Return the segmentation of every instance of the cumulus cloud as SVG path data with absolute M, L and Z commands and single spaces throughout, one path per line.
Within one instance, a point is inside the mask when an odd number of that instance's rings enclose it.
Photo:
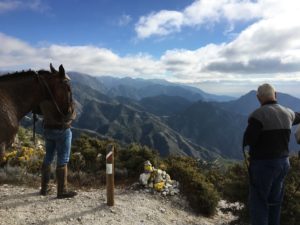
M 276 17 L 281 15 L 285 15 L 285 17 L 291 17 L 296 15 L 299 11 L 299 2 L 295 0 L 287 0 L 283 1 L 273 0 L 255 0 L 257 1 L 249 0 L 195 0 L 193 3 L 180 11 L 174 11 L 162 10 L 157 12 L 153 12 L 146 16 L 142 16 L 136 24 L 135 29 L 138 38 L 144 39 L 153 36 L 165 36 L 180 31 L 184 27 L 204 26 L 213 25 L 220 22 L 227 22 L 232 29 L 234 23 L 244 21 L 253 21 Z
M 263 59 L 256 59 L 250 60 L 246 63 L 242 62 L 229 62 L 223 63 L 215 62 L 208 65 L 206 69 L 212 71 L 220 71 L 224 73 L 252 74 L 266 74 L 283 73 L 287 73 L 300 71 L 300 65 L 299 63 L 300 61 L 296 62 L 288 63 L 284 63 L 278 58 L 265 58 Z
M 260 4 L 249 0 L 197 0 L 181 11 L 170 11 L 164 10 L 141 17 L 135 27 L 136 32 L 138 37 L 142 39 L 152 36 L 163 36 L 180 31 L 182 27 L 189 26 L 188 27 L 214 24 L 224 19 L 231 23 L 235 21 L 246 21 L 255 19 L 263 16 L 263 12 L 261 9 Z
M 0 66 L 1 70 L 14 70 L 30 68 L 35 69 L 48 68 L 49 63 L 52 62 L 55 64 L 63 64 L 68 71 L 72 70 L 93 75 L 131 76 L 152 77 L 154 73 L 158 76 L 165 74 L 159 61 L 153 59 L 150 55 L 144 54 L 130 55 L 123 57 L 118 56 L 117 54 L 108 49 L 94 46 L 80 46 L 52 45 L 36 48 L 18 39 L 0 33 L 0 60 Z
M 148 16 L 144 16 L 140 18 L 138 23 L 136 24 L 135 29 L 137 33 L 139 38 L 146 38 L 152 35 L 166 35 L 172 32 L 179 31 L 182 25 L 183 21 L 183 17 L 182 13 L 175 11 L 169 11 L 163 10 L 157 13 L 153 13 Z
M 291 17 L 279 16 L 278 17 L 265 19 L 258 22 L 252 25 L 240 33 L 236 39 L 229 43 L 219 48 L 219 54 L 217 59 L 213 62 L 207 64 L 205 70 L 209 70 L 227 73 L 241 73 L 250 74 L 271 73 L 292 72 L 299 71 L 300 55 L 300 23 Z
M 178 13 L 181 15 L 173 18 L 182 18 L 177 20 L 177 25 L 175 30 L 180 31 L 181 27 L 185 25 L 193 26 L 217 22 L 224 17 L 229 21 L 249 20 L 256 19 L 253 23 L 246 28 L 229 43 L 216 44 L 209 44 L 193 51 L 182 49 L 168 51 L 161 57 L 161 61 L 167 71 L 171 71 L 174 79 L 191 80 L 221 80 L 239 79 L 242 75 L 243 79 L 258 77 L 266 78 L 281 74 L 275 78 L 283 80 L 286 75 L 292 73 L 299 73 L 300 57 L 300 24 L 297 19 L 300 8 L 300 3 L 293 0 L 282 1 L 268 0 L 249 1 L 245 0 L 222 0 L 214 1 L 198 0 Z M 141 23 L 139 28 L 144 29 L 142 34 L 139 29 L 137 34 L 144 38 L 154 35 L 163 35 L 168 34 L 174 31 L 172 26 L 167 27 L 164 32 L 160 32 L 160 28 L 165 26 L 164 20 L 154 19 L 162 12 L 157 12 L 142 19 L 148 23 Z M 299 77 L 299 74 L 294 74 L 294 78 Z M 148 29 L 150 23 L 153 29 Z M 163 12 L 167 15 L 166 11 Z

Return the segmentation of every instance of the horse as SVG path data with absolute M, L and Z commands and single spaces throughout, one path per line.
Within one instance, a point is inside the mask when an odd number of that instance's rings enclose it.
M 59 65 L 59 72 L 50 63 L 50 71 L 43 70 L 35 71 L 31 70 L 12 73 L 14 74 L 7 74 L 0 76 L 0 163 L 3 159 L 5 150 L 12 145 L 18 130 L 20 120 L 26 115 L 34 109 L 37 108 L 40 103 L 46 100 L 54 103 L 58 112 L 62 117 L 68 114 L 68 112 L 72 103 L 72 95 L 70 85 L 68 81 L 70 80 L 64 69 L 63 65 Z

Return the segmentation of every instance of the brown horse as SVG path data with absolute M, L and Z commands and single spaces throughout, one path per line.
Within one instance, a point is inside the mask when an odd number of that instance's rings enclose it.
M 27 71 L 18 72 L 11 74 L 4 75 L 0 77 L 0 163 L 3 158 L 5 149 L 10 146 L 13 142 L 19 126 L 19 121 L 27 114 L 40 104 L 43 100 L 51 100 L 57 108 L 58 113 L 62 115 L 62 116 L 67 114 L 72 102 L 72 96 L 70 86 L 68 81 L 69 79 L 62 65 L 59 67 L 59 71 L 56 71 L 50 63 L 51 72 L 42 70 L 36 72 L 31 70 Z

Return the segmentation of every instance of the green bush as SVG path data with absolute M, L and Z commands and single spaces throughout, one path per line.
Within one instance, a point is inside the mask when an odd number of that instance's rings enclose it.
M 299 187 L 300 183 L 300 160 L 295 157 L 290 157 L 291 168 L 287 177 L 286 181 L 285 190 L 285 194 L 283 203 L 282 207 L 281 224 L 284 225 L 298 225 L 300 220 L 300 189 L 296 192 L 295 192 L 297 187 Z
M 246 224 L 250 221 L 249 212 L 248 200 L 249 190 L 249 177 L 247 169 L 244 164 L 235 164 L 229 167 L 222 175 L 223 178 L 220 179 L 218 183 L 218 189 L 221 194 L 223 198 L 230 202 L 238 202 L 243 204 L 243 208 L 236 211 L 231 211 L 239 218 L 231 224 L 239 225 Z
M 206 216 L 211 216 L 216 212 L 216 208 L 219 200 L 220 200 L 219 195 L 216 190 L 214 186 L 199 169 L 197 161 L 191 158 L 185 157 L 172 157 L 167 160 L 167 169 L 172 178 L 180 182 L 180 189 L 182 193 L 186 196 L 188 201 L 190 205 L 196 212 Z
M 105 170 L 106 160 L 105 155 L 106 157 L 106 150 L 107 146 L 112 142 L 96 139 L 98 138 L 92 138 L 85 135 L 82 135 L 80 138 L 75 140 L 72 146 L 72 152 L 69 165 L 72 170 L 75 171 L 81 170 L 85 172 L 91 173 L 95 173 L 100 170 Z
M 106 163 L 106 150 L 109 144 L 113 144 L 115 147 L 115 152 L 114 156 L 115 168 L 118 171 L 125 171 L 129 178 L 137 178 L 139 174 L 143 172 L 143 165 L 146 160 L 150 160 L 156 166 L 159 160 L 159 157 L 157 152 L 145 146 L 133 143 L 129 145 L 125 146 L 121 146 L 116 143 L 109 141 L 105 141 L 90 137 L 86 136 L 81 136 L 80 138 L 75 140 L 72 149 L 72 154 L 70 158 L 70 168 L 74 171 L 79 171 L 88 173 L 99 174 L 104 174 L 100 171 L 105 171 Z
M 128 172 L 129 177 L 136 178 L 143 172 L 144 168 L 144 162 L 148 160 L 149 160 L 156 168 L 160 161 L 157 151 L 151 149 L 146 146 L 142 146 L 138 144 L 133 143 L 128 146 L 124 149 L 118 152 L 116 159 L 116 168 L 122 169 L 126 169 Z
M 245 166 L 241 164 L 236 164 L 228 168 L 224 174 L 224 176 L 223 180 L 219 181 L 219 190 L 222 194 L 223 197 L 227 200 L 231 202 L 238 202 L 236 201 L 242 202 L 246 204 L 248 200 L 248 191 L 249 183 L 248 174 L 247 170 Z

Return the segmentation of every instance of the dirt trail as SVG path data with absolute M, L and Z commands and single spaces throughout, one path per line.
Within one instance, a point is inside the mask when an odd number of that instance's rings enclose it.
M 116 189 L 115 194 L 115 200 L 116 204 L 113 208 L 106 205 L 106 191 L 103 189 L 93 189 L 88 191 L 78 190 L 79 195 L 72 199 L 66 199 L 60 200 L 55 198 L 55 193 L 49 196 L 40 196 L 38 192 L 38 188 L 34 189 L 29 187 L 8 185 L 5 184 L 0 186 L 0 225 L 21 225 L 25 224 L 48 225 L 64 225 L 68 224 L 73 225 L 81 224 L 88 225 L 106 224 L 113 225 L 206 225 L 215 225 L 228 224 L 229 221 L 233 220 L 233 216 L 229 214 L 223 214 L 219 209 L 216 216 L 210 219 L 193 214 L 184 200 L 177 196 L 168 198 L 139 191 L 120 189 Z

